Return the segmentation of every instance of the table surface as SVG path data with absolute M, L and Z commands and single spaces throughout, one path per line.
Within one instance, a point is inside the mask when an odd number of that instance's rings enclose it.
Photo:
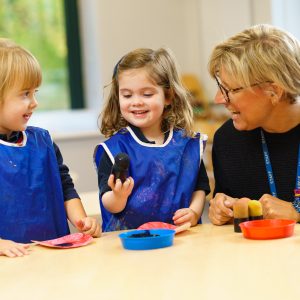
M 250 240 L 243 238 L 242 234 L 233 232 L 233 225 L 217 226 L 209 224 L 203 224 L 175 236 L 174 245 L 170 247 L 153 250 L 135 251 L 123 249 L 117 232 L 104 233 L 102 237 L 94 240 L 91 244 L 83 247 L 70 249 L 53 249 L 35 245 L 31 247 L 31 254 L 25 257 L 12 259 L 0 256 L 0 300 L 29 299 L 89 299 L 117 300 L 122 299 L 164 299 L 168 300 L 185 299 L 209 300 L 220 299 L 240 299 L 299 299 L 300 295 L 299 281 L 300 259 L 300 225 L 296 225 L 294 235 L 288 238 L 273 240 Z

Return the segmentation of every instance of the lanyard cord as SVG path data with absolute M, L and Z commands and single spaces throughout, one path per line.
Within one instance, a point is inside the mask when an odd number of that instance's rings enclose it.
M 263 151 L 266 170 L 267 172 L 269 185 L 272 196 L 277 197 L 276 185 L 275 184 L 273 172 L 266 140 L 262 129 L 261 132 L 262 147 Z M 296 181 L 294 193 L 295 195 L 295 200 L 293 203 L 294 206 L 297 211 L 300 212 L 300 143 L 299 145 L 298 155 L 297 170 Z

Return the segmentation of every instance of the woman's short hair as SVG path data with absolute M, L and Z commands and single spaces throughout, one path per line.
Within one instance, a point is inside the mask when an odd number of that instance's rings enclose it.
M 263 82 L 273 82 L 282 88 L 285 92 L 286 96 L 291 102 L 295 102 L 300 93 L 300 43 L 293 35 L 288 32 L 273 26 L 265 24 L 261 24 L 249 28 L 219 44 L 214 49 L 211 55 L 208 66 L 211 76 L 216 76 L 221 69 L 226 70 L 227 75 L 235 79 L 235 82 L 241 86 L 250 86 L 251 84 Z

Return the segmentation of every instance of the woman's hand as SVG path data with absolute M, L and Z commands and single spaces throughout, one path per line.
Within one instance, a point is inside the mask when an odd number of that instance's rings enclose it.
M 28 248 L 31 246 L 28 244 L 23 244 L 14 242 L 10 240 L 5 240 L 0 239 L 0 255 L 9 257 L 13 258 L 14 257 L 21 257 L 25 255 L 28 255 L 29 253 Z
M 234 202 L 238 199 L 232 198 L 222 193 L 217 193 L 215 197 L 214 198 L 210 200 L 209 214 L 209 218 L 212 223 L 216 225 L 221 225 L 225 224 L 229 222 L 233 219 L 233 206 Z
M 269 194 L 265 194 L 258 200 L 262 203 L 263 217 L 266 219 L 287 219 L 294 220 L 298 223 L 300 220 L 300 215 L 295 209 L 292 203 L 290 202 L 284 201 L 277 198 Z

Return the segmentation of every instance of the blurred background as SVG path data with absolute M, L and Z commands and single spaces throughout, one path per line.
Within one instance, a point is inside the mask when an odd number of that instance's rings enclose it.
M 38 92 L 39 107 L 29 124 L 47 128 L 59 146 L 75 181 L 78 192 L 83 195 L 92 194 L 94 199 L 97 188 L 97 178 L 93 163 L 93 153 L 95 146 L 103 140 L 97 128 L 97 117 L 102 107 L 104 92 L 103 87 L 110 82 L 114 66 L 124 54 L 138 47 L 148 47 L 152 48 L 167 47 L 171 48 L 179 63 L 183 82 L 193 95 L 193 105 L 195 120 L 195 130 L 208 134 L 209 138 L 205 159 L 213 189 L 212 169 L 210 155 L 212 138 L 215 131 L 228 117 L 224 109 L 213 104 L 213 99 L 217 89 L 214 81 L 209 77 L 207 69 L 208 57 L 214 45 L 249 26 L 260 23 L 269 23 L 288 30 L 300 40 L 300 20 L 298 16 L 300 9 L 300 1 L 294 0 L 128 0 L 0 0 L 0 36 L 12 39 L 31 51 L 40 61 L 43 71 L 43 83 Z

